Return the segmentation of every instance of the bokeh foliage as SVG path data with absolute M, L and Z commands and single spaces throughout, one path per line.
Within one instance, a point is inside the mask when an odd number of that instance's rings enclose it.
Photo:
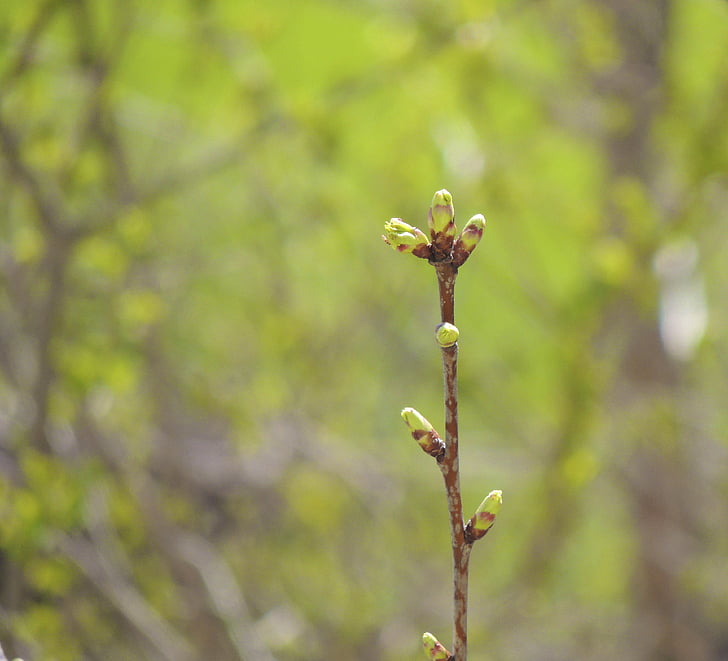
M 30 0 L 0 4 L 0 640 L 9 654 L 48 661 L 154 659 L 417 660 L 424 629 L 448 642 L 450 561 L 445 502 L 438 473 L 411 441 L 397 414 L 403 406 L 415 406 L 435 422 L 442 405 L 439 357 L 431 335 L 438 316 L 434 274 L 427 264 L 392 252 L 378 240 L 383 221 L 395 215 L 422 226 L 432 192 L 445 186 L 453 193 L 459 222 L 480 211 L 488 218 L 485 238 L 458 278 L 462 460 L 466 511 L 497 487 L 506 501 L 497 526 L 473 555 L 471 596 L 471 659 L 715 659 L 728 645 L 726 460 L 728 456 L 726 205 L 728 192 L 728 5 L 721 0 L 489 0 L 306 1 L 295 0 Z

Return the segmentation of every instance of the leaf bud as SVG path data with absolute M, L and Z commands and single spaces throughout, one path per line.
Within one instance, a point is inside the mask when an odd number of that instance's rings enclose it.
M 477 509 L 466 525 L 465 533 L 466 541 L 471 543 L 483 537 L 490 529 L 493 525 L 497 515 L 501 508 L 502 502 L 502 490 L 495 490 L 490 492 Z
M 432 243 L 432 261 L 450 261 L 454 238 L 457 230 L 454 218 L 454 208 L 451 195 L 447 190 L 443 189 L 435 193 L 428 215 L 428 221 Z
M 434 194 L 428 217 L 430 232 L 433 240 L 437 234 L 446 234 L 450 236 L 454 236 L 456 230 L 454 220 L 454 207 L 451 193 L 444 188 Z
M 449 661 L 452 657 L 448 650 L 429 632 L 424 634 L 422 638 L 423 642 L 423 647 L 426 657 L 432 661 Z
M 456 344 L 459 336 L 459 330 L 455 325 L 445 322 L 436 326 L 435 335 L 437 343 L 443 348 L 451 347 Z
M 382 238 L 386 243 L 399 252 L 411 252 L 421 257 L 425 257 L 429 256 L 427 236 L 418 228 L 410 225 L 399 218 L 393 218 L 385 223 L 384 227 L 385 233 Z
M 437 432 L 426 418 L 416 410 L 408 406 L 401 411 L 401 415 L 408 427 L 412 436 L 426 453 L 438 459 L 443 458 L 445 451 L 445 444 Z
M 462 265 L 468 258 L 478 244 L 482 237 L 486 222 L 484 216 L 480 214 L 476 214 L 467 223 L 456 240 L 453 249 L 453 263 L 456 267 Z

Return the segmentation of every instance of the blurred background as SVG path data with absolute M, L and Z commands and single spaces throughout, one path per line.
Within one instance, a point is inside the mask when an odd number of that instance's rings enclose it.
M 442 428 L 442 378 L 432 331 L 439 319 L 435 274 L 424 261 L 394 252 L 380 240 L 383 222 L 394 215 L 422 227 L 434 191 L 451 190 L 460 226 L 476 212 L 488 218 L 484 239 L 458 278 L 462 467 L 466 513 L 495 487 L 504 491 L 504 507 L 494 530 L 473 550 L 469 657 L 475 661 L 615 660 L 658 661 L 728 659 L 728 258 L 728 4 L 723 0 L 267 0 L 29 0 L 0 3 L 0 640 L 7 654 L 31 661 L 105 660 L 385 661 L 421 659 L 420 636 L 430 630 L 449 646 L 451 626 L 450 552 L 446 505 L 439 471 L 410 438 L 398 412 L 413 405 Z

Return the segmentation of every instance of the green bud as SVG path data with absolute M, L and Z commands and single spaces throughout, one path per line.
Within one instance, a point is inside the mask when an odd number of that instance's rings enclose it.
M 455 236 L 454 209 L 452 196 L 447 190 L 443 189 L 434 194 L 428 217 L 430 232 L 434 240 L 435 235 L 443 233 L 451 236 Z
M 401 414 L 403 419 L 411 431 L 415 431 L 430 432 L 434 431 L 434 428 L 428 420 L 420 413 L 415 408 L 407 407 L 402 410 Z
M 399 218 L 393 218 L 384 224 L 385 235 L 381 238 L 394 249 L 400 252 L 420 252 L 428 247 L 428 241 L 426 235 L 419 228 L 409 225 Z
M 466 261 L 481 239 L 485 225 L 485 219 L 483 215 L 477 214 L 471 218 L 465 226 L 456 240 L 453 249 L 453 264 L 457 267 L 461 265 Z
M 432 241 L 430 262 L 450 261 L 452 257 L 453 242 L 457 230 L 454 219 L 454 210 L 451 193 L 444 189 L 435 193 L 428 216 L 430 235 Z
M 436 328 L 436 333 L 435 334 L 437 343 L 444 348 L 450 347 L 456 344 L 459 336 L 459 329 L 454 325 L 446 322 L 439 324 Z
M 501 508 L 502 502 L 502 491 L 495 490 L 490 492 L 477 509 L 475 513 L 467 523 L 465 531 L 466 540 L 470 542 L 476 541 L 484 536 L 494 524 L 496 517 Z
M 425 633 L 422 638 L 423 642 L 423 646 L 426 657 L 432 661 L 449 661 L 453 657 L 448 651 L 431 633 Z
M 445 452 L 445 444 L 437 432 L 426 418 L 416 410 L 408 406 L 401 411 L 401 415 L 408 427 L 412 436 L 418 443 L 424 451 L 434 457 L 439 459 L 443 457 Z
M 471 218 L 463 229 L 460 235 L 460 240 L 465 248 L 471 251 L 475 248 L 482 237 L 486 222 L 484 216 L 481 214 L 476 214 Z

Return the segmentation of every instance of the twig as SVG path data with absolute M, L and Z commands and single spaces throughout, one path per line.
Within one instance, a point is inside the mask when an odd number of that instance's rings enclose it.
M 41 181 L 41 177 L 27 165 L 22 156 L 18 136 L 0 114 L 0 151 L 7 165 L 8 173 L 28 195 L 31 203 L 35 208 L 38 221 L 43 228 L 49 231 L 54 231 L 62 220 L 62 206 L 60 196 L 47 182 Z
M 439 464 L 445 483 L 448 503 L 453 559 L 453 626 L 454 656 L 456 660 L 465 659 L 467 655 L 467 610 L 469 561 L 471 545 L 465 543 L 462 500 L 460 485 L 459 458 L 457 366 L 458 348 L 455 344 L 449 347 L 441 347 L 444 383 L 446 451 L 443 461 Z M 457 270 L 451 263 L 435 264 L 438 282 L 442 323 L 454 324 L 454 292 Z
M 112 563 L 108 554 L 101 553 L 94 543 L 77 536 L 61 535 L 56 540 L 60 551 L 76 565 L 98 591 L 119 614 L 123 616 L 134 632 L 138 634 L 154 650 L 155 657 L 167 661 L 191 661 L 195 656 L 194 650 L 179 632 L 157 612 L 131 581 L 117 566 Z
M 50 24 L 56 12 L 62 5 L 62 0 L 46 0 L 39 8 L 24 35 L 22 41 L 12 55 L 11 62 L 4 72 L 0 81 L 0 87 L 5 88 L 11 83 L 16 80 L 33 64 L 36 53 L 37 43 L 44 31 Z
M 501 491 L 491 492 L 468 522 L 464 524 L 459 469 L 458 402 L 457 369 L 459 332 L 454 323 L 454 293 L 458 268 L 467 260 L 482 236 L 485 220 L 481 215 L 474 216 L 457 237 L 451 194 L 443 189 L 435 194 L 429 215 L 430 242 L 423 231 L 395 217 L 385 224 L 384 241 L 400 252 L 410 252 L 417 257 L 427 259 L 435 267 L 438 283 L 441 322 L 436 329 L 436 338 L 441 349 L 444 383 L 445 425 L 445 439 L 444 443 L 428 420 L 413 408 L 404 408 L 402 415 L 412 434 L 424 451 L 436 459 L 444 479 L 448 504 L 453 560 L 453 651 L 452 655 L 430 632 L 423 635 L 425 655 L 433 661 L 467 661 L 468 574 L 472 544 L 485 535 L 492 525 L 501 503 Z

